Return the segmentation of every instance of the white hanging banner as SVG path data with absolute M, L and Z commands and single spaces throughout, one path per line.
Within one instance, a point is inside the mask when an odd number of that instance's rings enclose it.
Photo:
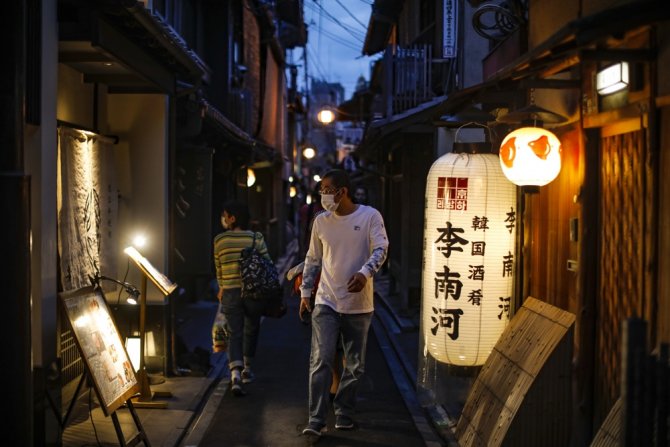
M 443 0 L 443 21 L 442 58 L 457 58 L 457 50 L 458 14 L 458 0 Z
M 508 322 L 514 281 L 516 218 L 516 187 L 504 177 L 497 155 L 490 154 L 458 154 L 450 153 L 442 156 L 433 164 L 428 175 L 426 190 L 424 241 L 424 257 L 422 277 L 422 329 L 427 353 L 440 362 L 464 366 L 483 365 Z
M 90 279 L 97 274 L 115 276 L 117 251 L 116 236 L 118 205 L 118 189 L 116 184 L 114 156 L 112 149 L 112 141 L 105 137 L 68 128 L 60 127 L 59 132 L 58 225 L 61 278 L 64 292 L 91 285 Z M 113 290 L 114 286 L 103 284 L 103 288 Z

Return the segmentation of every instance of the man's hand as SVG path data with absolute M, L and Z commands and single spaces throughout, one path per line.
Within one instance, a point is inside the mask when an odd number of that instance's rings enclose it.
M 301 297 L 301 299 L 299 309 L 299 316 L 300 320 L 304 322 L 305 320 L 304 318 L 306 314 L 311 312 L 312 310 L 310 303 L 310 297 Z
M 354 293 L 359 292 L 363 289 L 367 282 L 366 276 L 359 272 L 357 272 L 350 278 L 347 284 L 347 288 L 348 292 Z

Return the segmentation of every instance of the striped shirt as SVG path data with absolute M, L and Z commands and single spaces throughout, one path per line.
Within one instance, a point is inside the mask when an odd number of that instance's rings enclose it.
M 253 231 L 242 230 L 240 231 L 228 231 L 221 233 L 214 238 L 214 260 L 218 284 L 221 289 L 241 288 L 241 283 L 240 269 L 239 262 L 241 253 L 243 249 L 251 246 L 254 235 Z M 269 259 L 270 258 L 262 233 L 256 232 L 255 247 L 261 255 Z

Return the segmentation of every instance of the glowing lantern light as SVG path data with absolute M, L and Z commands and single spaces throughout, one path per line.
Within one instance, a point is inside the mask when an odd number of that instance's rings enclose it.
M 254 185 L 256 181 L 256 178 L 255 173 L 252 168 L 247 168 L 247 182 L 246 180 L 247 187 L 250 187 Z
M 504 174 L 510 181 L 519 186 L 543 186 L 554 180 L 558 175 L 561 169 L 561 145 L 559 140 L 552 132 L 540 127 L 523 127 L 512 132 L 506 136 L 501 145 L 499 154 L 501 167 Z
M 303 156 L 308 159 L 310 159 L 314 158 L 316 154 L 316 150 L 312 147 L 306 147 L 303 151 Z
M 326 108 L 321 110 L 317 113 L 317 120 L 323 124 L 328 124 L 332 123 L 335 119 L 335 113 L 331 110 Z
M 436 160 L 429 171 L 426 188 L 422 313 L 422 329 L 425 342 L 425 352 L 440 362 L 463 366 L 483 365 L 509 320 L 509 312 L 513 289 L 516 222 L 516 187 L 505 179 L 496 156 L 490 153 L 482 154 L 449 153 Z

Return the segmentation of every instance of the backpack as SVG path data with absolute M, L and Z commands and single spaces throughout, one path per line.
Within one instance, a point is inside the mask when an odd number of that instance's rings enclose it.
M 240 273 L 242 282 L 241 295 L 242 299 L 250 299 L 259 300 L 269 298 L 275 294 L 281 289 L 277 270 L 271 260 L 261 255 L 255 246 L 256 234 L 255 231 L 251 246 L 247 247 L 242 250 L 239 262 L 240 266 Z

